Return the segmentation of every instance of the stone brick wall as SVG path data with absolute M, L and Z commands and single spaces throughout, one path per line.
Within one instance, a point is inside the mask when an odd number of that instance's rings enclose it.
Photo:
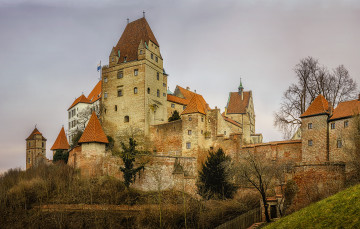
M 151 141 L 153 144 L 154 151 L 157 153 L 160 153 L 164 155 L 170 155 L 174 156 L 176 155 L 180 156 L 182 151 L 182 137 L 183 129 L 182 120 L 178 120 L 170 122 L 163 124 L 155 125 L 150 128 Z
M 355 126 L 355 119 L 353 118 L 345 118 L 347 119 L 342 119 L 329 122 L 329 143 L 330 161 L 342 161 L 346 162 L 350 160 L 350 155 L 345 151 L 351 149 L 353 144 L 352 141 L 352 137 L 353 129 Z M 331 128 L 331 124 L 335 124 L 335 128 L 333 129 Z M 345 122 L 347 122 L 349 126 L 345 126 Z M 340 141 L 340 145 L 338 145 L 338 141 Z
M 307 162 L 321 162 L 329 160 L 328 155 L 328 125 L 327 123 L 328 115 L 319 115 L 310 117 L 302 118 L 301 133 L 302 131 L 302 161 Z M 311 128 L 308 127 L 311 122 Z M 312 146 L 311 144 L 312 141 Z
M 44 160 L 46 159 L 46 140 L 43 140 L 41 135 L 35 135 L 33 139 L 29 140 L 26 141 L 26 169 L 28 169 L 32 167 L 32 166 L 36 166 Z
M 183 112 L 185 105 L 172 102 L 168 101 L 167 102 L 167 106 L 166 104 L 167 110 L 167 118 L 171 117 L 174 111 L 177 110 L 179 114 L 179 115 Z M 172 107 L 172 103 L 173 105 L 175 107 Z

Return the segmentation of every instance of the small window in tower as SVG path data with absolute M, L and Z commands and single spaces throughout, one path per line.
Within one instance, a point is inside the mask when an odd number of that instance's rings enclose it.
M 44 146 L 44 142 L 42 142 L 42 149 Z
M 137 76 L 138 74 L 138 69 L 135 69 L 134 72 L 134 76 Z
M 153 53 L 151 53 L 151 59 L 153 59 Z
M 163 86 L 166 87 L 166 85 L 167 84 L 163 83 Z
M 118 89 L 117 93 L 118 97 L 124 96 L 123 95 L 123 90 L 122 89 Z
M 136 86 L 134 89 L 134 94 L 137 94 L 138 92 L 138 88 Z
M 190 117 L 189 115 L 188 120 L 191 121 L 192 119 L 191 115 Z
M 31 161 L 31 158 L 28 158 L 28 162 L 30 165 Z
M 111 60 L 113 63 L 114 59 L 113 56 Z
M 337 148 L 342 148 L 342 140 L 337 140 Z
M 104 98 L 107 98 L 108 97 L 108 93 L 106 91 L 104 94 Z
M 163 97 L 166 97 L 166 93 L 163 93 Z
M 308 140 L 308 146 L 313 146 L 313 140 Z
M 117 111 L 117 105 L 115 105 L 115 111 Z
M 189 149 L 191 148 L 191 142 L 187 142 L 186 144 L 186 148 Z
M 117 78 L 119 79 L 123 78 L 123 71 L 121 70 L 119 70 L 117 74 Z
M 127 57 L 125 56 L 124 58 L 124 62 L 126 62 L 127 61 Z
M 157 63 L 158 61 L 158 57 L 156 55 L 155 60 Z
M 308 123 L 308 129 L 312 129 L 312 123 Z
M 224 135 L 226 135 L 226 131 L 224 131 Z
M 107 77 L 104 77 L 104 82 L 107 83 Z
M 140 50 L 140 55 L 143 54 L 143 50 Z
M 344 128 L 347 128 L 349 123 L 349 121 L 344 121 Z
M 150 88 L 147 88 L 147 93 L 150 94 Z
M 129 122 L 129 116 L 125 116 L 124 118 L 124 122 Z
M 331 129 L 335 129 L 335 123 L 331 123 Z
M 172 103 L 171 106 L 173 108 L 175 108 L 175 104 Z
M 201 121 L 204 122 L 204 117 L 201 117 Z
M 161 90 L 157 89 L 157 97 L 160 97 L 160 91 Z
M 159 80 L 159 72 L 157 72 L 157 80 Z
M 188 135 L 191 135 L 192 134 L 192 130 L 188 130 Z
M 203 130 L 201 130 L 201 134 L 203 134 Z

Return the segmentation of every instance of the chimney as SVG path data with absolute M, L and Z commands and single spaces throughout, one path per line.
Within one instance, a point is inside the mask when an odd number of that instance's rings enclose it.
M 194 93 L 196 93 L 196 90 L 194 90 Z
M 186 90 L 190 90 L 190 89 L 187 85 Z
M 333 108 L 331 102 L 328 102 L 328 108 L 329 116 L 332 116 Z

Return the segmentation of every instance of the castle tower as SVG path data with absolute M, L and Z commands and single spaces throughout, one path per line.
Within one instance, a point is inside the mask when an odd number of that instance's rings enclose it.
M 106 134 L 112 136 L 115 140 L 122 136 L 130 136 L 147 137 L 149 133 L 149 126 L 163 123 L 167 121 L 167 111 L 166 107 L 167 97 L 167 75 L 163 69 L 163 60 L 160 51 L 159 44 L 145 18 L 144 17 L 135 21 L 128 23 L 116 46 L 112 48 L 109 58 L 109 65 L 102 68 L 102 78 L 103 84 L 102 104 L 103 108 L 102 115 L 102 123 Z
M 40 162 L 46 158 L 46 138 L 43 137 L 41 131 L 40 133 L 36 127 L 35 128 L 26 140 L 26 169 L 28 169 L 32 167 L 33 166 L 37 166 Z
M 52 152 L 53 150 L 53 157 L 55 154 L 56 150 L 66 150 L 66 151 L 70 149 L 70 147 L 66 137 L 64 127 L 62 127 L 62 128 L 59 133 L 59 134 L 52 147 L 51 148 Z
M 301 128 L 302 138 L 302 162 L 323 162 L 329 160 L 329 140 L 328 119 L 332 109 L 328 102 L 323 95 L 320 94 L 310 105 L 308 108 L 300 117 L 302 120 Z

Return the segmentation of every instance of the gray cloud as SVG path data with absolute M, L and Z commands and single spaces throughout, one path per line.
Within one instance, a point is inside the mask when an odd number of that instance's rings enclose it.
M 257 132 L 262 132 L 266 141 L 281 139 L 281 134 L 273 128 L 273 113 L 279 106 L 283 92 L 294 80 L 293 68 L 300 59 L 310 55 L 319 59 L 321 63 L 331 68 L 344 64 L 349 70 L 353 78 L 360 82 L 360 67 L 358 63 L 360 56 L 360 28 L 360 4 L 355 1 L 196 1 L 46 1 L 0 0 L 0 64 L 1 68 L 0 101 L 0 117 L 1 121 L 0 138 L 0 171 L 13 167 L 25 167 L 25 139 L 31 132 L 35 124 L 48 140 L 47 144 L 48 156 L 51 157 L 50 149 L 62 125 L 67 126 L 67 109 L 81 93 L 88 94 L 98 80 L 96 66 L 99 60 L 106 64 L 111 49 L 117 42 L 126 24 L 126 18 L 134 20 L 142 16 L 142 10 L 145 10 L 147 19 L 160 44 L 165 68 L 170 75 L 169 84 L 171 91 L 177 85 L 187 86 L 203 95 L 212 108 L 216 106 L 223 108 L 226 104 L 228 93 L 236 90 L 241 76 L 246 90 L 252 90 L 255 104 Z

